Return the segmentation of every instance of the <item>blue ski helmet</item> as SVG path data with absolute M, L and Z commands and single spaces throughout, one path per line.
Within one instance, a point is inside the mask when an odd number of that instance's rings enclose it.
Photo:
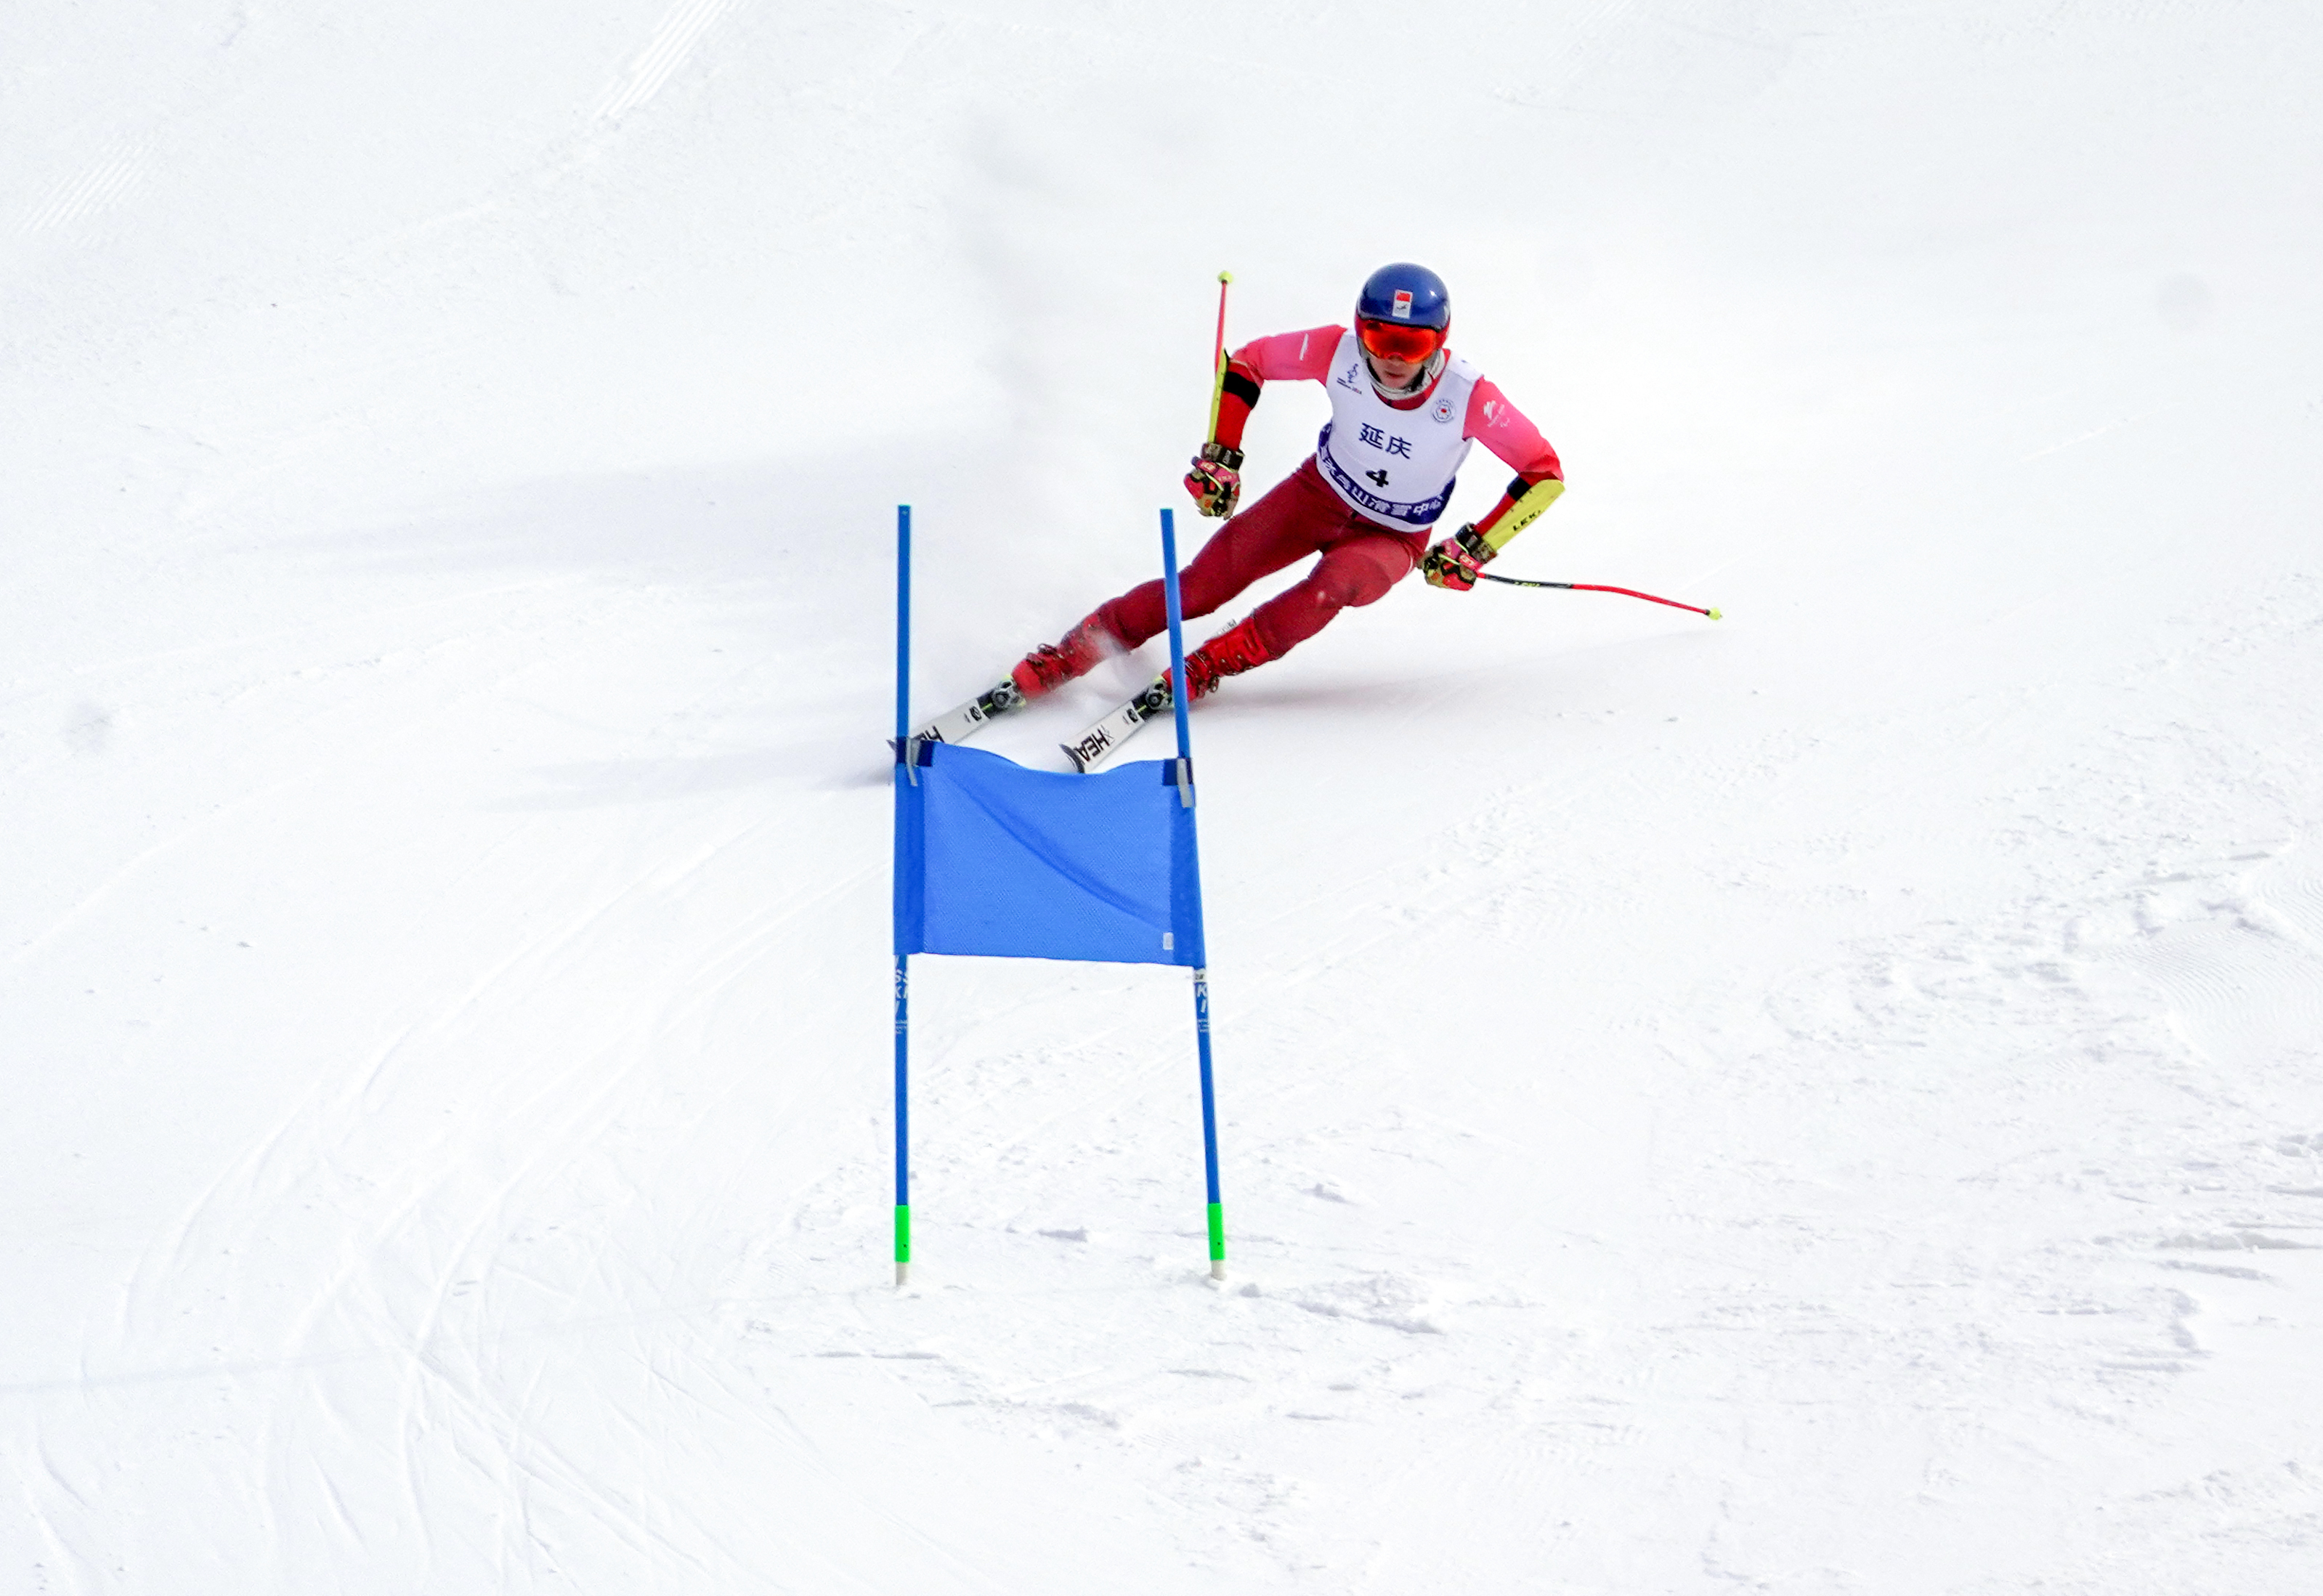
M 1425 267 L 1400 261 L 1379 268 L 1366 280 L 1359 295 L 1355 313 L 1358 320 L 1371 319 L 1385 323 L 1447 331 L 1449 323 L 1449 293 L 1441 279 Z

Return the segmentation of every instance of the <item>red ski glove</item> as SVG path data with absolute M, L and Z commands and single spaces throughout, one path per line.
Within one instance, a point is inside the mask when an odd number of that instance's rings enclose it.
M 1468 592 L 1474 586 L 1478 571 L 1497 555 L 1471 524 L 1463 527 L 1455 537 L 1443 541 L 1428 551 L 1419 564 L 1424 576 L 1428 584 L 1456 592 Z
M 1215 442 L 1206 443 L 1192 462 L 1192 468 L 1184 479 L 1184 485 L 1197 504 L 1199 513 L 1207 517 L 1232 516 L 1238 501 L 1241 484 L 1238 468 L 1244 462 L 1243 451 Z

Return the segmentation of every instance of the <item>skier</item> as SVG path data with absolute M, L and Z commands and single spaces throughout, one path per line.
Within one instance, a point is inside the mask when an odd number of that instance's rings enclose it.
M 1449 295 L 1437 274 L 1414 263 L 1392 263 L 1373 272 L 1360 290 L 1352 328 L 1333 325 L 1254 339 L 1235 353 L 1222 372 L 1213 428 L 1183 482 L 1203 516 L 1229 518 L 1180 574 L 1185 617 L 1210 615 L 1260 579 L 1311 555 L 1322 556 L 1302 580 L 1185 656 L 1193 702 L 1210 694 L 1222 680 L 1280 657 L 1322 629 L 1344 608 L 1374 603 L 1417 565 L 1431 585 L 1459 592 L 1474 588 L 1477 571 L 1563 492 L 1561 463 L 1552 446 L 1487 377 L 1448 349 Z M 1105 658 L 1138 647 L 1167 628 L 1163 583 L 1155 578 L 1100 605 L 1054 645 L 1038 645 L 994 687 L 921 734 L 948 741 L 1086 673 Z M 1333 409 L 1313 454 L 1238 517 L 1242 434 L 1265 381 L 1303 380 L 1324 383 Z M 1430 548 L 1427 536 L 1446 508 L 1459 467 L 1477 440 L 1517 473 L 1489 514 Z M 1167 672 L 1132 705 L 1166 709 L 1175 690 Z

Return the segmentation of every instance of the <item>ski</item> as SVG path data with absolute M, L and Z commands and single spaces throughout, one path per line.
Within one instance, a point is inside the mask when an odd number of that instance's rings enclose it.
M 1151 719 L 1170 714 L 1173 701 L 1170 679 L 1166 673 L 1084 731 L 1075 741 L 1060 746 L 1078 773 L 1085 774 L 1106 762 L 1134 732 Z
M 992 720 L 1022 708 L 1027 700 L 1012 677 L 1005 677 L 990 688 L 939 716 L 914 734 L 917 740 L 951 744 L 960 744 L 983 729 Z

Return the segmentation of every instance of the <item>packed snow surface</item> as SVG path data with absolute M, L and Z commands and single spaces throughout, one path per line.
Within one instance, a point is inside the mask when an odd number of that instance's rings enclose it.
M 2323 20 L 2312 7 L 2215 3 L 1301 5 L 542 0 L 30 5 L 0 11 L 0 1588 L 12 1592 L 1963 1592 L 2304 1593 L 2323 1563 Z M 895 504 L 916 511 L 919 711 L 942 709 L 1158 564 L 1156 518 L 1202 432 L 1217 270 L 1239 337 L 1342 319 L 1364 272 L 1419 259 L 1453 285 L 1455 340 L 1560 446 L 1572 489 L 1499 569 L 1720 605 L 1722 623 L 1607 595 L 1402 586 L 1197 714 L 1231 1279 L 1207 1281 L 1191 1004 L 1182 970 L 916 960 L 915 1276 L 889 1284 L 888 765 Z M 1151 647 L 988 739 L 1034 764 L 1160 656 Z M 1250 434 L 1254 489 L 1294 467 L 1325 414 L 1314 388 L 1270 390 Z M 1489 506 L 1506 473 L 1476 456 L 1452 524 Z

